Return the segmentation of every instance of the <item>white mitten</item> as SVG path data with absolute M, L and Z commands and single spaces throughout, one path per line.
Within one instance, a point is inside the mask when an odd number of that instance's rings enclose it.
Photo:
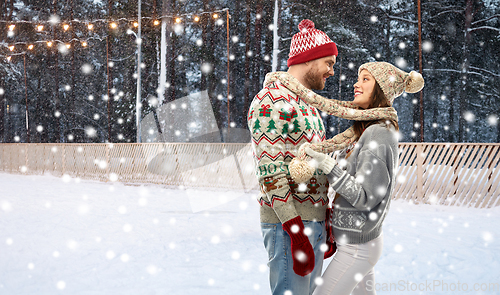
M 304 150 L 307 155 L 313 158 L 312 164 L 323 171 L 323 173 L 328 174 L 330 173 L 333 168 L 337 163 L 337 161 L 328 155 L 326 154 L 317 152 L 313 150 L 309 147 L 306 147 Z

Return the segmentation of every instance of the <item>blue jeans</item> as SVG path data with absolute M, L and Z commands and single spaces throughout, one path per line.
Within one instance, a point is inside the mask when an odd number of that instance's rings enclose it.
M 261 223 L 261 228 L 265 246 L 268 253 L 269 260 L 268 265 L 270 269 L 270 284 L 273 295 L 282 295 L 287 291 L 291 291 L 293 295 L 311 295 L 316 287 L 315 279 L 321 275 L 323 263 L 324 252 L 320 250 L 320 246 L 326 242 L 326 237 L 325 222 L 303 221 L 305 228 L 309 228 L 313 231 L 308 237 L 314 250 L 315 256 L 315 267 L 311 274 L 303 277 L 296 274 L 293 270 L 293 259 L 291 253 L 291 241 L 289 236 L 283 229 L 281 223 Z
M 375 295 L 376 293 L 374 286 L 375 284 L 374 272 L 373 268 L 381 256 L 383 248 L 383 233 L 380 236 L 366 243 L 360 244 L 343 244 L 337 243 L 337 251 L 334 256 L 323 275 L 324 283 L 315 290 L 314 295 L 346 295 L 350 294 L 355 295 Z

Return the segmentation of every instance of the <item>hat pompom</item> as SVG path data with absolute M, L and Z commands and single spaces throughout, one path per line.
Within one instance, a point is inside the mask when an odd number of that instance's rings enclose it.
M 424 80 L 421 74 L 417 72 L 413 71 L 411 71 L 406 81 L 406 86 L 405 91 L 409 93 L 415 93 L 420 91 L 424 86 Z
M 303 160 L 298 157 L 294 158 L 291 162 L 289 168 L 290 175 L 295 182 L 298 183 L 304 183 L 308 181 L 313 177 L 315 170 L 315 168 L 310 165 L 307 161 Z
M 315 27 L 314 22 L 308 19 L 305 19 L 301 21 L 298 26 L 299 29 L 302 33 L 304 30 L 306 31 L 310 29 L 314 29 Z

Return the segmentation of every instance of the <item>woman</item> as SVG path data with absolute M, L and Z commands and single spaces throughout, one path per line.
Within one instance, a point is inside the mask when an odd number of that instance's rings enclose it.
M 353 135 L 348 137 L 349 146 L 343 149 L 337 156 L 337 161 L 322 152 L 332 152 L 327 147 L 327 143 L 309 145 L 301 148 L 328 177 L 330 185 L 336 193 L 333 203 L 332 231 L 337 244 L 337 251 L 323 275 L 323 283 L 317 287 L 313 294 L 317 295 L 326 294 L 344 295 L 353 294 L 375 294 L 373 268 L 381 256 L 383 245 L 382 223 L 388 210 L 395 181 L 395 177 L 398 161 L 398 119 L 368 120 L 361 115 L 351 128 Z M 388 63 L 382 62 L 371 62 L 362 65 L 358 71 L 358 81 L 354 86 L 354 99 L 353 104 L 364 110 L 390 107 L 395 99 L 405 91 L 412 93 L 420 91 L 424 83 L 422 76 L 416 72 L 406 73 Z M 309 93 L 304 93 L 300 96 L 307 101 L 313 96 L 319 110 L 330 112 L 325 99 Z

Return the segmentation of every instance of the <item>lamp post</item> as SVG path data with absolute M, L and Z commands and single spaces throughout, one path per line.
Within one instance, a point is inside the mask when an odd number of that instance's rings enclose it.
M 142 106 L 141 105 L 141 42 L 142 44 L 141 35 L 141 0 L 138 0 L 138 32 L 136 36 L 137 48 L 137 84 L 136 107 L 136 117 L 137 139 L 137 143 L 141 143 L 141 127 L 140 123 Z
M 419 72 L 422 76 L 423 74 L 422 50 L 422 27 L 421 6 L 421 0 L 418 0 L 418 37 L 419 59 Z M 424 118 L 423 97 L 423 90 L 421 90 L 420 93 L 420 142 L 424 142 Z
M 28 99 L 27 84 L 26 65 L 26 53 L 25 51 L 23 55 L 24 61 L 24 75 L 25 93 L 25 97 L 26 113 L 25 111 L 26 123 L 27 141 L 27 143 L 30 143 L 30 133 L 29 126 L 28 107 Z

